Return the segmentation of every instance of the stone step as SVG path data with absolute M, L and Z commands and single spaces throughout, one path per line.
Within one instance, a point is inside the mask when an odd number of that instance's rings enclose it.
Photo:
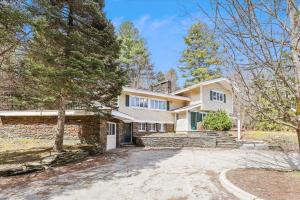
M 237 141 L 230 139 L 217 139 L 217 141 L 218 143 L 227 142 L 235 143 Z
M 233 149 L 238 148 L 238 146 L 234 146 L 230 145 L 231 146 L 227 145 L 217 145 L 217 148 L 224 148 Z
M 229 141 L 223 142 L 217 141 L 217 147 L 228 148 L 237 148 L 238 145 L 233 141 Z
M 136 147 L 136 145 L 132 144 L 120 144 L 121 147 Z

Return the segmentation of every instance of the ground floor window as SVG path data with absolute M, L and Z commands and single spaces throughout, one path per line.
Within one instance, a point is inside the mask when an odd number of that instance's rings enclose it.
M 161 123 L 160 126 L 160 132 L 165 132 L 165 124 Z
M 108 122 L 108 135 L 116 135 L 116 123 Z
M 156 123 L 151 123 L 150 126 L 150 131 L 152 132 L 156 132 L 157 128 L 156 127 Z
M 146 131 L 147 123 L 139 123 L 139 127 L 138 131 L 141 132 L 145 132 Z

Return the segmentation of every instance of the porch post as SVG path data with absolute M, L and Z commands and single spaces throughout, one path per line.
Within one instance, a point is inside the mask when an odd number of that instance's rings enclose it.
M 238 113 L 237 116 L 237 122 L 238 136 L 238 142 L 241 138 L 241 124 L 240 117 L 240 113 Z

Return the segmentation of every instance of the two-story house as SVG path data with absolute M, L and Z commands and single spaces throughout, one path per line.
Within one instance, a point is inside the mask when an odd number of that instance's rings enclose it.
M 125 87 L 119 98 L 118 105 L 118 111 L 127 115 L 130 116 L 130 122 L 125 123 L 125 138 L 124 142 L 128 142 L 132 141 L 132 136 L 137 134 L 161 132 L 188 132 L 197 131 L 197 126 L 198 122 L 202 122 L 207 112 L 221 109 L 226 111 L 229 115 L 233 115 L 233 101 L 232 88 L 229 80 L 225 78 L 219 78 L 213 80 L 202 82 L 169 94 L 142 90 Z
M 65 132 L 66 136 L 78 136 L 82 138 L 91 136 L 105 150 L 116 148 L 122 143 L 131 143 L 135 135 L 151 133 L 180 132 L 189 133 L 198 130 L 198 124 L 203 121 L 207 112 L 222 109 L 232 116 L 233 112 L 233 97 L 232 88 L 229 80 L 225 78 L 216 79 L 199 83 L 172 93 L 168 93 L 149 91 L 125 87 L 118 99 L 118 108 L 114 109 L 105 107 L 103 111 L 109 115 L 99 116 L 99 114 L 82 110 L 67 110 Z M 13 110 L 0 111 L 0 134 L 9 135 L 14 134 L 23 136 L 32 135 L 44 137 L 54 135 L 56 130 L 57 116 L 57 110 L 27 110 L 23 111 Z

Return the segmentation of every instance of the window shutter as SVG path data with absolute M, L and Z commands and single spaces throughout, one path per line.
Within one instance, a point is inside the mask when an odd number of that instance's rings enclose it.
M 167 100 L 167 110 L 170 110 L 169 100 L 168 102 Z
M 226 103 L 226 94 L 224 94 L 224 103 Z
M 212 102 L 213 98 L 213 92 L 214 91 L 210 90 L 210 99 Z
M 126 95 L 126 99 L 125 103 L 126 107 L 129 107 L 129 95 Z

